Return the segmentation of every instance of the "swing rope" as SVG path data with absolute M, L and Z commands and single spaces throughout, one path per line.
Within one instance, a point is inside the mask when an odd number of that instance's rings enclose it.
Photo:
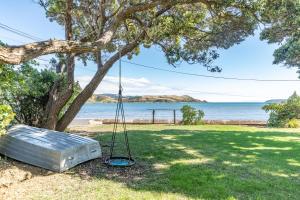
M 119 47 L 119 85 L 118 98 L 114 124 L 111 144 L 110 149 L 110 156 L 107 160 L 106 163 L 112 166 L 130 166 L 134 164 L 135 163 L 132 157 L 129 145 L 125 116 L 123 103 L 122 96 L 122 90 L 123 92 L 122 83 L 122 68 L 121 51 Z M 121 114 L 121 123 L 123 128 L 123 132 L 126 150 L 127 152 L 127 157 L 125 156 L 113 156 L 115 147 L 117 130 L 119 122 L 119 118 Z

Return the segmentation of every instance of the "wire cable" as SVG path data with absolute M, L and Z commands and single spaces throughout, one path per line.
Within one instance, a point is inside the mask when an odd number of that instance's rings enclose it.
M 0 28 L 1 28 L 5 30 L 13 33 L 26 38 L 29 39 L 33 40 L 34 41 L 39 41 L 43 40 L 43 39 L 29 34 L 24 32 L 17 29 L 15 29 L 4 24 L 0 22 Z
M 181 88 L 171 87 L 159 84 L 155 84 L 155 86 L 163 87 L 168 89 L 180 91 L 187 92 L 187 91 L 191 93 L 200 94 L 219 95 L 217 96 L 226 96 L 243 97 L 254 97 L 256 96 L 243 95 L 237 94 L 225 93 L 215 92 L 211 92 L 195 90 L 185 89 Z M 95 74 L 96 71 L 92 69 L 84 68 L 86 67 L 82 67 L 80 68 L 85 69 L 91 72 L 94 72 Z M 124 62 L 123 59 L 122 62 Z
M 280 79 L 264 79 L 246 78 L 229 77 L 219 76 L 207 75 L 191 73 L 187 72 L 171 70 L 159 68 L 157 67 L 149 66 L 133 62 L 123 60 L 122 62 L 138 66 L 145 68 L 151 69 L 168 72 L 173 73 L 186 75 L 193 76 L 203 77 L 208 78 L 222 79 L 229 80 L 246 81 L 250 81 L 267 82 L 299 82 L 300 80 L 294 79 L 296 80 Z

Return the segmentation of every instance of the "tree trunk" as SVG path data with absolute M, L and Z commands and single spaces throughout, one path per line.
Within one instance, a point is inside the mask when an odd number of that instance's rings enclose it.
M 56 101 L 58 98 L 58 91 L 59 81 L 56 81 L 52 87 L 51 92 L 50 90 L 49 98 L 47 103 L 45 112 L 45 116 L 42 123 L 42 127 L 48 129 L 54 130 L 56 125 L 57 119 L 57 118 L 54 113 L 58 112 L 57 111 L 56 105 Z
M 108 70 L 103 71 L 99 69 L 98 70 L 90 82 L 84 89 L 75 99 L 66 112 L 63 116 L 58 122 L 56 126 L 56 130 L 59 131 L 64 131 L 74 118 L 86 101 L 91 97 L 98 86 L 103 79 Z
M 96 73 L 90 82 L 83 90 L 75 99 L 61 119 L 57 122 L 56 130 L 61 131 L 65 130 L 67 127 L 75 117 L 76 115 L 84 104 L 92 95 L 108 71 L 113 65 L 116 61 L 117 61 L 123 56 L 130 52 L 138 46 L 141 39 L 145 37 L 146 33 L 144 30 L 136 39 L 135 41 L 131 43 L 126 45 L 119 51 L 115 54 L 103 65 L 102 65 L 101 61 L 98 61 L 98 69 Z
M 66 65 L 67 67 L 67 86 L 64 91 L 64 87 L 62 81 L 63 80 L 58 80 L 53 86 L 51 91 L 49 95 L 49 99 L 46 107 L 46 111 L 45 112 L 46 116 L 43 127 L 48 129 L 55 130 L 58 119 L 59 114 L 71 97 L 73 93 L 74 81 L 74 55 L 70 55 L 72 56 L 68 56 Z
M 74 81 L 75 54 L 73 53 L 67 55 L 67 61 L 66 65 L 67 71 L 67 85 L 65 91 L 64 89 L 63 80 L 59 80 L 55 82 L 53 86 L 49 95 L 49 99 L 46 108 L 46 112 L 44 113 L 48 116 L 45 119 L 43 127 L 48 129 L 55 130 L 59 115 L 59 114 L 71 97 L 73 93 Z M 66 3 L 65 27 L 65 37 L 67 41 L 71 40 L 73 36 L 72 31 L 72 21 L 71 12 L 72 8 L 73 0 L 67 0 Z

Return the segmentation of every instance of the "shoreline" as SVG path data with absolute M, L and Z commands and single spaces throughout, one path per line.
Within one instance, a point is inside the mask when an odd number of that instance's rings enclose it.
M 153 120 L 153 110 L 155 110 L 155 119 L 170 120 L 174 120 L 174 109 L 175 111 L 176 119 L 180 120 L 182 118 L 182 114 L 180 110 L 183 105 L 190 105 L 195 108 L 204 111 L 205 115 L 204 119 L 211 120 L 240 120 L 244 121 L 253 120 L 258 120 L 265 121 L 269 118 L 268 114 L 261 108 L 265 105 L 262 103 L 124 103 L 124 106 L 126 118 L 127 121 L 136 120 Z M 98 119 L 114 119 L 115 117 L 116 103 L 89 103 L 84 105 L 76 118 L 77 119 L 85 119 L 89 120 Z
M 203 120 L 204 124 L 213 125 L 247 125 L 260 126 L 264 126 L 268 123 L 267 122 L 266 120 Z M 99 125 L 112 124 L 114 123 L 114 119 L 74 119 L 69 126 L 70 127 L 78 126 L 95 125 Z M 153 120 L 141 119 L 133 119 L 131 120 L 127 120 L 126 123 L 129 124 L 153 124 Z M 174 121 L 172 120 L 156 119 L 158 120 L 155 120 L 154 124 L 174 124 Z M 181 120 L 176 120 L 176 124 L 180 124 Z

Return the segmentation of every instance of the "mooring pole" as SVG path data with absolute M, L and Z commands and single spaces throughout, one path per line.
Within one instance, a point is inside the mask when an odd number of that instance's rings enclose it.
M 156 123 L 155 122 L 155 109 L 153 109 L 152 112 L 152 124 Z
M 176 110 L 174 108 L 173 113 L 174 124 L 176 124 Z

